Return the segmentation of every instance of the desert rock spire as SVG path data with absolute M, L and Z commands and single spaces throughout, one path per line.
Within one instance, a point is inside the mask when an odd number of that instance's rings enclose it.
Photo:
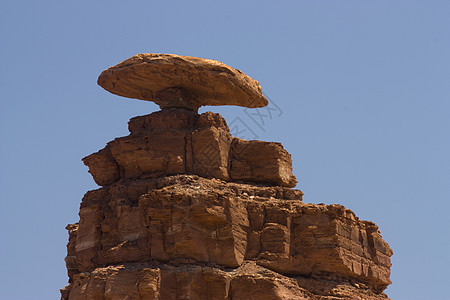
M 352 211 L 340 205 L 311 204 L 302 202 L 302 192 L 293 188 L 298 183 L 292 172 L 291 156 L 279 143 L 243 140 L 232 136 L 225 120 L 218 114 L 207 112 L 199 115 L 196 110 L 202 105 L 236 105 L 253 108 L 268 105 L 258 82 L 239 71 L 217 61 L 167 54 L 138 54 L 106 70 L 99 76 L 98 84 L 117 95 L 156 102 L 162 110 L 148 115 L 132 118 L 128 124 L 130 134 L 112 141 L 99 151 L 82 159 L 100 188 L 86 193 L 81 202 L 78 223 L 66 226 L 69 232 L 66 262 L 70 284 L 61 290 L 62 300 L 101 299 L 230 299 L 236 300 L 259 299 L 388 299 L 383 291 L 390 283 L 391 250 L 374 223 L 359 220 Z

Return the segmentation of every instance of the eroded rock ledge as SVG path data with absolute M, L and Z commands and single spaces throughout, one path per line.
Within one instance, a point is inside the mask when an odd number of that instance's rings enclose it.
M 168 264 L 155 262 L 145 263 L 135 263 L 97 268 L 90 272 L 75 274 L 72 285 L 62 290 L 63 298 L 76 300 L 99 299 L 194 299 L 198 300 L 225 299 L 241 300 L 256 299 L 276 300 L 280 299 L 289 300 L 332 300 L 341 299 L 364 300 L 377 300 L 388 299 L 384 293 L 377 293 L 367 286 L 358 282 L 331 276 L 285 276 L 258 265 L 254 262 L 250 261 L 235 269 L 225 269 L 215 266 L 200 264 Z
M 375 223 L 360 220 L 349 210 L 340 205 L 304 204 L 301 191 L 279 186 L 269 186 L 228 182 L 218 179 L 209 179 L 194 175 L 176 175 L 136 180 L 123 180 L 87 193 L 82 201 L 79 224 L 68 225 L 70 236 L 66 261 L 71 284 L 62 291 L 63 299 L 120 299 L 121 293 L 128 293 L 132 299 L 251 299 L 252 289 L 267 297 L 253 299 L 386 299 L 382 292 L 390 283 L 390 258 L 392 251 L 383 240 Z M 243 276 L 237 274 L 245 267 L 251 265 L 257 272 Z M 214 297 L 204 296 L 209 287 L 220 290 Z
M 208 112 L 199 115 L 195 112 L 184 109 L 167 109 L 131 119 L 129 123 L 130 135 L 110 141 L 105 148 L 84 158 L 83 162 L 88 166 L 89 170 L 97 184 L 101 186 L 109 185 L 120 180 L 145 179 L 177 174 L 196 174 L 203 177 L 216 178 L 228 181 L 237 181 L 261 183 L 291 187 L 295 186 L 297 181 L 292 172 L 292 162 L 290 154 L 286 151 L 280 143 L 256 141 L 248 141 L 237 138 L 233 138 L 225 121 L 219 114 Z

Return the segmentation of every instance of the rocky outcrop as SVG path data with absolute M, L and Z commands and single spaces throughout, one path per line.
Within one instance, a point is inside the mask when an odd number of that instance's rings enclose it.
M 87 193 L 81 203 L 79 224 L 68 225 L 69 234 L 68 255 L 66 259 L 70 285 L 63 290 L 63 299 L 121 299 L 121 293 L 132 295 L 130 299 L 181 299 L 181 294 L 192 295 L 194 299 L 248 299 L 249 295 L 263 295 L 269 299 L 335 299 L 339 297 L 346 299 L 386 299 L 382 292 L 390 283 L 390 258 L 392 251 L 382 239 L 377 226 L 371 222 L 361 221 L 349 210 L 339 205 L 303 204 L 301 191 L 289 188 L 293 181 L 290 157 L 280 144 L 242 140 L 231 137 L 225 121 L 218 114 L 206 113 L 201 115 L 185 110 L 166 110 L 146 116 L 134 118 L 129 122 L 130 135 L 110 142 L 104 149 L 83 159 L 97 183 L 104 187 Z M 212 296 L 200 298 L 199 294 Z M 191 291 L 194 284 L 198 291 Z
M 101 188 L 85 193 L 81 203 L 78 223 L 68 225 L 69 237 L 66 262 L 70 284 L 60 291 L 64 300 L 160 299 L 221 299 L 225 300 L 270 299 L 306 299 L 321 300 L 354 299 L 375 300 L 388 299 L 383 291 L 390 284 L 391 250 L 374 223 L 359 220 L 352 211 L 340 205 L 302 203 L 303 192 L 292 188 L 298 183 L 292 172 L 291 155 L 278 143 L 243 140 L 232 136 L 225 121 L 220 115 L 209 112 L 200 115 L 195 111 L 199 104 L 208 104 L 211 90 L 198 90 L 194 100 L 191 88 L 169 86 L 168 82 L 176 79 L 197 78 L 235 83 L 227 87 L 231 92 L 236 90 L 247 91 L 241 86 L 251 82 L 223 66 L 191 58 L 159 55 L 140 55 L 103 72 L 98 82 L 111 81 L 112 88 L 128 92 L 153 87 L 164 110 L 131 119 L 129 123 L 130 134 L 107 143 L 105 148 L 82 159 Z M 230 100 L 225 93 L 217 96 L 219 103 L 250 105 L 243 100 Z M 145 80 L 156 79 L 168 89 L 158 90 Z
M 298 181 L 292 173 L 292 163 L 290 154 L 279 143 L 256 141 L 247 141 L 232 137 L 225 121 L 220 115 L 209 112 L 199 115 L 195 112 L 183 109 L 172 109 L 155 112 L 149 115 L 137 117 L 130 120 L 129 125 L 130 135 L 110 141 L 105 148 L 83 159 L 97 184 L 103 186 L 112 184 L 120 180 L 126 180 L 152 178 L 168 175 L 183 174 L 194 174 L 205 177 L 233 181 L 252 182 L 294 187 Z
M 246 300 L 250 299 L 281 300 L 334 300 L 341 299 L 364 300 L 378 300 L 387 299 L 384 294 L 376 293 L 366 285 L 336 277 L 291 277 L 285 276 L 258 265 L 253 262 L 246 262 L 237 269 L 226 269 L 200 264 L 184 264 L 172 265 L 161 263 L 135 263 L 123 265 L 115 265 L 97 268 L 93 271 L 80 273 L 75 276 L 70 287 L 62 290 L 63 298 L 76 300 L 103 299 L 193 299 L 203 300 L 220 299 Z
M 339 205 L 319 205 L 302 203 L 300 191 L 278 186 L 261 186 L 238 183 L 229 183 L 215 179 L 208 179 L 193 175 L 178 175 L 117 183 L 87 193 L 83 199 L 80 211 L 80 223 L 68 227 L 70 236 L 66 261 L 71 283 L 65 292 L 68 299 L 90 299 L 88 286 L 104 285 L 116 275 L 123 286 L 129 284 L 134 288 L 152 276 L 151 284 L 156 294 L 178 292 L 161 290 L 166 286 L 161 280 L 171 278 L 176 275 L 188 280 L 184 289 L 189 289 L 190 282 L 200 280 L 203 285 L 210 286 L 202 274 L 209 273 L 213 281 L 225 280 L 216 299 L 228 299 L 233 294 L 232 299 L 247 299 L 243 291 L 230 293 L 230 288 L 248 281 L 266 287 L 267 291 L 258 291 L 271 296 L 263 299 L 290 299 L 288 291 L 301 295 L 294 299 L 315 299 L 313 295 L 334 296 L 336 285 L 343 285 L 345 292 L 352 296 L 359 286 L 364 287 L 360 299 L 368 299 L 365 293 L 374 299 L 384 299 L 382 291 L 390 283 L 389 276 L 391 249 L 382 239 L 376 225 L 370 222 L 361 221 L 349 210 Z M 264 274 L 259 273 L 236 276 L 248 263 Z M 138 296 L 130 299 L 182 299 L 174 297 L 149 298 Z M 75 291 L 85 285 L 83 295 Z M 280 288 L 285 296 L 277 298 Z M 171 284 L 183 290 L 174 280 Z

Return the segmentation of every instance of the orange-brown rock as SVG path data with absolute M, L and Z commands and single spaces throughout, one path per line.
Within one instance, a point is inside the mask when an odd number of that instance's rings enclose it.
M 388 299 L 383 290 L 390 284 L 391 250 L 374 223 L 359 220 L 352 211 L 340 205 L 308 204 L 302 202 L 303 192 L 291 188 L 298 183 L 292 171 L 291 155 L 279 143 L 242 140 L 232 136 L 226 122 L 220 115 L 209 112 L 199 115 L 196 111 L 201 105 L 239 105 L 247 107 L 261 107 L 268 104 L 258 83 L 241 72 L 216 61 L 166 54 L 140 54 L 104 71 L 97 83 L 114 94 L 156 102 L 164 110 L 131 119 L 129 123 L 130 134 L 107 143 L 105 148 L 83 159 L 95 181 L 102 187 L 86 193 L 81 202 L 78 223 L 68 225 L 69 241 L 65 260 L 70 284 L 61 290 L 62 300 L 176 299 L 271 300 L 333 300 L 344 299 L 377 300 Z
M 167 300 L 184 299 L 207 300 L 215 299 L 226 300 L 247 300 L 251 299 L 278 300 L 335 300 L 339 299 L 358 300 L 382 300 L 387 298 L 384 293 L 375 293 L 366 285 L 352 281 L 341 280 L 337 281 L 326 277 L 321 278 L 312 276 L 307 277 L 301 276 L 287 277 L 257 265 L 253 262 L 247 262 L 236 269 L 224 269 L 217 267 L 199 264 L 172 265 L 152 262 L 154 263 L 141 263 L 123 264 L 97 268 L 92 271 L 80 273 L 74 276 L 72 284 L 62 290 L 63 299 L 75 300 L 108 299 L 151 299 Z
M 163 54 L 145 53 L 136 55 L 102 72 L 98 79 L 98 84 L 111 93 L 121 96 L 156 102 L 161 108 L 177 107 L 182 108 L 188 108 L 196 111 L 200 106 L 209 105 L 235 105 L 252 108 L 265 106 L 269 103 L 262 93 L 259 83 L 240 71 L 214 60 L 187 56 L 182 56 L 171 54 Z
M 209 112 L 199 115 L 193 111 L 182 109 L 168 109 L 144 116 L 136 117 L 130 120 L 129 125 L 130 135 L 110 141 L 105 148 L 83 159 L 94 179 L 101 186 L 109 185 L 120 180 L 141 179 L 178 174 L 196 174 L 201 176 L 226 180 L 262 183 L 293 187 L 298 183 L 292 172 L 292 162 L 290 154 L 278 143 L 254 141 L 247 141 L 232 137 L 225 121 L 220 115 Z
M 222 289 L 207 299 L 247 299 L 253 285 L 257 296 L 259 292 L 268 297 L 254 299 L 319 299 L 314 296 L 321 295 L 334 299 L 340 293 L 342 299 L 357 299 L 351 289 L 363 295 L 358 299 L 386 299 L 382 292 L 389 283 L 391 249 L 382 239 L 375 224 L 360 220 L 349 210 L 339 205 L 302 204 L 300 191 L 278 186 L 261 186 L 249 184 L 229 183 L 215 179 L 208 179 L 193 175 L 178 175 L 166 177 L 119 182 L 87 193 L 83 199 L 80 211 L 80 224 L 69 226 L 70 234 L 67 263 L 71 284 L 64 290 L 63 299 L 83 299 L 91 286 L 108 285 L 108 280 L 114 282 L 114 290 L 98 288 L 111 294 L 104 299 L 115 299 L 126 290 L 132 299 L 197 299 L 196 293 L 207 294 L 207 287 L 214 286 L 203 277 L 207 277 Z M 259 272 L 238 276 L 240 268 L 250 263 L 255 264 L 270 275 L 262 276 Z M 137 263 L 155 265 L 130 271 L 131 265 Z M 150 294 L 155 296 L 141 296 L 141 289 Z M 334 281 L 327 287 L 321 284 Z M 336 286 L 342 286 L 342 291 L 336 290 Z M 187 265 L 197 265 L 192 269 Z
M 230 176 L 233 181 L 260 182 L 266 182 L 275 185 L 279 185 L 293 187 L 296 185 L 297 181 L 292 172 L 292 162 L 290 154 L 286 152 L 280 143 L 257 141 L 248 141 L 236 138 L 234 138 L 231 147 Z

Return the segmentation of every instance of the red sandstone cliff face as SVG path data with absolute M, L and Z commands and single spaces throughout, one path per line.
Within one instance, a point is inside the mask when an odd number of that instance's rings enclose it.
M 392 251 L 383 239 L 374 223 L 359 220 L 354 213 L 340 205 L 307 204 L 302 202 L 302 192 L 291 188 L 297 182 L 292 173 L 291 158 L 280 144 L 256 141 L 244 141 L 231 136 L 225 121 L 217 114 L 207 113 L 199 115 L 192 111 L 171 109 L 132 119 L 129 124 L 131 135 L 109 142 L 105 148 L 83 159 L 94 179 L 102 187 L 86 194 L 81 202 L 79 223 L 68 226 L 69 234 L 68 254 L 66 260 L 70 284 L 62 290 L 62 299 L 327 299 L 387 299 L 383 291 L 390 283 L 390 258 Z

